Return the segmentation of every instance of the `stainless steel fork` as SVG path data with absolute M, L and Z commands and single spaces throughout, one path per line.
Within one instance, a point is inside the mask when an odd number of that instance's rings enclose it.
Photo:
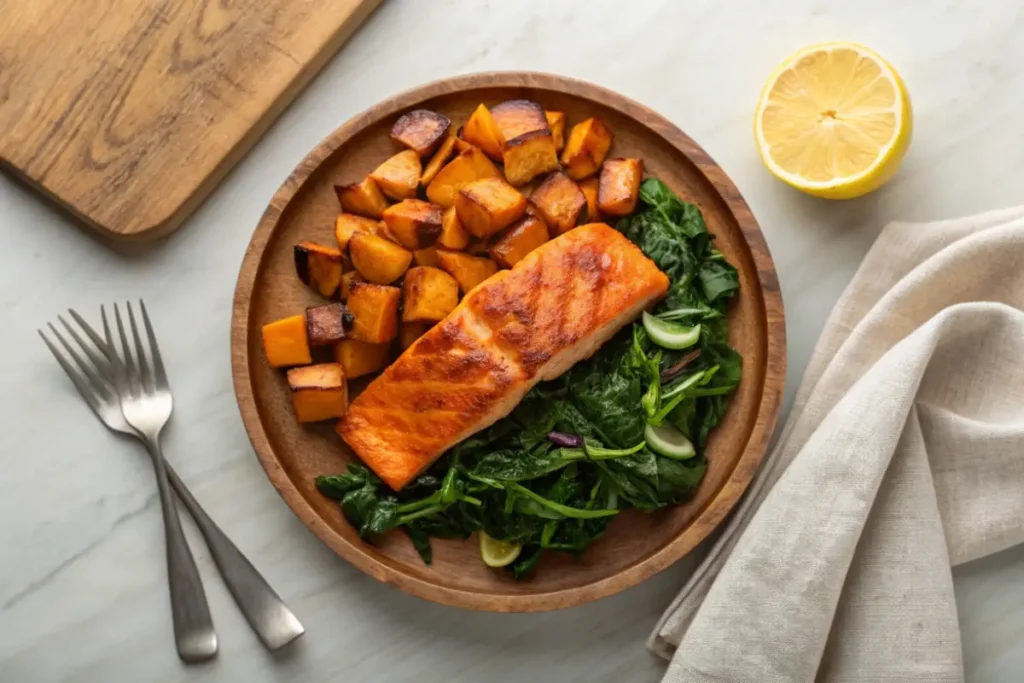
M 136 361 L 132 359 L 119 311 L 114 307 L 124 355 L 123 363 L 118 359 L 111 344 L 98 344 L 99 352 L 90 347 L 63 319 L 59 318 L 84 355 L 93 363 L 91 367 L 59 333 L 51 323 L 50 328 L 84 375 L 84 379 L 71 368 L 47 339 L 43 338 L 83 396 L 101 419 L 115 421 L 115 414 L 120 413 L 132 433 L 145 443 L 153 462 L 164 524 L 170 594 L 175 640 L 179 657 L 185 662 L 196 662 L 214 657 L 217 651 L 217 640 L 200 576 L 183 532 L 175 503 L 171 495 L 165 466 L 159 443 L 160 432 L 170 415 L 172 402 L 159 354 L 151 352 L 152 366 L 148 365 L 131 308 L 129 312 L 136 349 Z
M 92 347 L 59 315 L 59 321 L 92 365 L 83 359 L 52 324 L 48 327 L 78 367 L 77 372 L 40 330 L 40 335 L 90 407 L 110 429 L 143 439 L 153 456 L 155 467 L 164 469 L 168 480 L 192 516 L 211 550 L 211 554 L 231 593 L 251 626 L 268 649 L 275 650 L 301 635 L 305 630 L 266 581 L 206 513 L 171 467 L 163 459 L 159 449 L 159 433 L 170 414 L 173 402 L 156 339 L 144 302 L 139 303 L 150 351 L 148 364 L 132 308 L 128 306 L 128 320 L 135 346 L 134 360 L 119 309 L 114 308 L 124 361 L 119 358 L 105 309 L 101 308 L 104 332 L 103 338 L 74 310 L 68 312 L 92 343 Z M 176 636 L 180 654 L 187 662 L 211 657 L 217 648 L 211 625 L 207 636 L 178 638 L 178 618 L 192 624 L 199 613 L 175 613 Z M 169 565 L 172 587 L 176 577 L 170 554 L 169 538 Z

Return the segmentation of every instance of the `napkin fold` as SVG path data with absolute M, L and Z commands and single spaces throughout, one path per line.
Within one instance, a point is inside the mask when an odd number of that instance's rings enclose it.
M 962 682 L 961 645 L 950 567 L 1024 542 L 1024 207 L 950 221 L 924 224 L 892 223 L 884 229 L 830 316 L 808 366 L 788 421 L 752 486 L 699 567 L 657 625 L 648 646 L 671 661 L 665 683 Z

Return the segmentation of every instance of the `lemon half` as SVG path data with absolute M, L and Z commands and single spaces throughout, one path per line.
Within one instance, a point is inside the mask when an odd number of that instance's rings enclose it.
M 487 566 L 497 568 L 504 567 L 511 563 L 519 556 L 522 546 L 518 544 L 495 539 L 481 531 L 479 535 L 481 557 Z
M 755 137 L 763 161 L 775 176 L 794 187 L 815 196 L 838 199 L 858 197 L 880 187 L 895 173 L 910 142 L 912 126 L 910 101 L 902 80 L 894 69 L 874 51 L 853 43 L 838 42 L 809 47 L 794 54 L 772 74 L 761 95 L 755 118 Z

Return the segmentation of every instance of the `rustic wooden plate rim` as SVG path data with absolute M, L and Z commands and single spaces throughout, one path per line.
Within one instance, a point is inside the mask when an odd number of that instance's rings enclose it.
M 231 348 L 233 383 L 243 422 L 257 457 L 277 491 L 302 522 L 340 556 L 381 582 L 393 584 L 407 593 L 439 603 L 487 611 L 526 612 L 565 608 L 605 597 L 642 582 L 685 556 L 723 520 L 741 497 L 768 448 L 781 405 L 786 361 L 786 344 L 783 305 L 775 269 L 766 243 L 751 211 L 730 179 L 690 137 L 658 113 L 614 91 L 583 81 L 541 72 L 502 71 L 476 73 L 438 80 L 404 91 L 377 104 L 340 126 L 312 150 L 278 189 L 260 220 L 244 255 L 234 297 L 231 330 Z M 373 556 L 333 531 L 316 513 L 286 475 L 262 423 L 250 374 L 250 302 L 262 269 L 262 255 L 286 207 L 320 165 L 361 130 L 433 96 L 472 88 L 530 87 L 553 90 L 596 102 L 646 124 L 657 123 L 656 133 L 689 158 L 726 202 L 743 234 L 755 262 L 767 332 L 766 372 L 755 424 L 728 480 L 682 532 L 672 541 L 619 573 L 582 586 L 524 595 L 488 593 L 438 585 L 409 574 L 389 558 Z M 703 172 L 706 165 L 718 170 L 713 178 Z M 706 529 L 702 535 L 688 533 L 695 526 Z M 704 157 L 697 165 L 694 152 Z

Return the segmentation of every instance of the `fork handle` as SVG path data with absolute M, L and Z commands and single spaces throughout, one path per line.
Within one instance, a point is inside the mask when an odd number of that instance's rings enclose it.
M 194 520 L 205 539 L 215 562 L 225 582 L 241 611 L 266 648 L 273 651 L 292 641 L 304 633 L 304 628 L 298 620 L 259 572 L 209 516 L 169 464 L 165 463 L 168 479 Z
M 176 505 L 169 485 L 166 465 L 157 437 L 144 439 L 153 461 L 165 530 L 169 585 L 174 633 L 179 657 L 187 663 L 198 662 L 215 657 L 217 650 L 217 638 L 199 573 L 182 528 Z

